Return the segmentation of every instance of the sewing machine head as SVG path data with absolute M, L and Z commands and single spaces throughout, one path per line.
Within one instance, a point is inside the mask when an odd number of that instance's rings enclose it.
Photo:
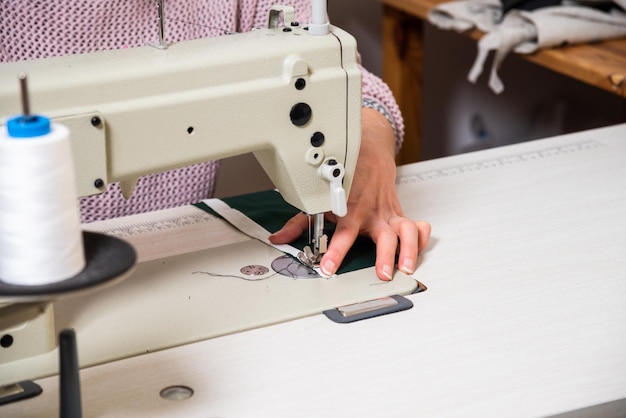
M 334 203 L 330 184 L 349 190 L 358 154 L 360 138 L 360 73 L 356 59 L 356 45 L 352 36 L 334 27 L 324 36 L 311 35 L 305 26 L 290 22 L 286 13 L 285 24 L 249 32 L 177 43 L 161 48 L 150 46 L 4 64 L 0 65 L 0 116 L 17 114 L 19 100 L 16 78 L 20 71 L 28 75 L 31 95 L 36 111 L 64 124 L 71 130 L 80 196 L 102 193 L 110 182 L 120 181 L 129 193 L 139 176 L 252 151 L 285 200 L 306 213 L 341 212 L 342 202 Z M 331 183 L 333 170 L 326 170 L 330 163 L 346 169 L 343 181 Z
M 361 74 L 357 64 L 356 42 L 349 34 L 324 22 L 319 23 L 320 11 L 313 9 L 314 24 L 304 25 L 293 21 L 293 10 L 281 6 L 270 11 L 269 27 L 221 37 L 158 45 L 36 60 L 0 64 L 0 118 L 17 114 L 20 100 L 16 77 L 21 73 L 27 74 L 34 110 L 68 127 L 71 133 L 79 197 L 102 193 L 110 183 L 119 181 L 125 194 L 129 194 L 140 176 L 210 160 L 252 152 L 286 201 L 308 214 L 316 216 L 316 228 L 323 212 L 332 211 L 342 217 L 346 211 L 346 198 L 356 166 L 360 142 L 361 108 Z M 49 304 L 25 305 L 21 308 L 1 306 L 17 320 L 0 322 L 0 329 L 10 329 L 13 323 L 36 320 L 40 324 L 30 328 L 46 341 L 45 351 L 54 346 L 51 330 Z M 34 352 L 0 357 L 0 363 L 38 354 Z

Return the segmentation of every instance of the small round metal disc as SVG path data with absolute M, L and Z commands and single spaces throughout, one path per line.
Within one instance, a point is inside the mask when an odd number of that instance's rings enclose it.
M 271 266 L 274 271 L 282 275 L 287 277 L 303 279 L 314 278 L 320 278 L 321 276 L 313 269 L 301 263 L 297 260 L 289 256 L 285 255 L 275 259 L 272 263 Z
M 260 276 L 265 274 L 269 272 L 268 268 L 262 265 L 246 265 L 240 269 L 240 272 L 246 275 L 256 276 Z

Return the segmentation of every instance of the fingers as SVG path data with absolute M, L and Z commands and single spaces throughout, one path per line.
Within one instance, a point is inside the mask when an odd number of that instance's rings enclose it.
M 416 222 L 407 218 L 400 218 L 400 219 L 392 223 L 391 227 L 396 231 L 400 244 L 400 249 L 398 259 L 398 269 L 406 274 L 412 274 L 415 270 L 419 244 L 418 246 L 419 232 Z
M 425 222 L 416 222 L 404 217 L 397 216 L 389 223 L 380 223 L 379 228 L 370 234 L 376 245 L 376 259 L 375 268 L 377 276 L 384 281 L 392 280 L 398 243 L 400 239 L 400 251 L 398 263 L 398 268 L 407 274 L 412 274 L 415 270 L 417 257 L 420 245 L 426 246 L 430 233 L 430 225 Z M 354 243 L 359 233 L 358 228 L 338 225 L 329 245 L 328 251 L 321 260 L 320 267 L 323 273 L 327 275 L 335 274 L 349 250 Z M 420 231 L 424 232 L 424 236 L 420 238 Z
M 428 244 L 430 238 L 432 227 L 428 222 L 424 221 L 415 221 L 418 228 L 418 253 L 421 253 L 425 249 Z
M 399 242 L 398 269 L 406 274 L 412 274 L 415 270 L 418 256 L 427 246 L 431 233 L 431 225 L 424 221 L 416 221 L 397 215 L 388 222 L 381 222 L 376 230 L 370 232 L 370 236 L 376 244 L 376 261 L 375 268 L 377 276 L 382 280 L 387 281 L 392 280 L 396 255 Z M 358 236 L 360 230 L 355 226 L 344 225 L 340 220 L 330 242 L 328 249 L 320 263 L 320 268 L 324 274 L 330 276 L 335 274 Z M 283 244 L 291 242 L 297 239 L 308 230 L 308 217 L 302 213 L 291 218 L 279 231 L 268 237 L 273 244 Z
M 429 223 L 424 221 L 413 221 L 406 218 L 402 218 L 394 229 L 397 231 L 400 243 L 400 249 L 398 259 L 398 269 L 406 274 L 412 274 L 415 270 L 418 255 L 424 250 L 428 243 L 431 232 L 431 227 Z
M 427 245 L 430 237 L 431 227 L 429 223 L 424 221 L 414 221 L 404 217 L 397 217 L 389 222 L 389 228 L 385 228 L 378 233 L 378 238 L 374 237 L 377 245 L 376 269 L 378 277 L 384 280 L 391 280 L 395 256 L 399 241 L 400 247 L 398 255 L 398 269 L 406 274 L 413 274 L 416 268 L 417 258 L 419 254 Z
M 274 244 L 285 244 L 293 241 L 299 238 L 304 232 L 308 230 L 308 219 L 306 215 L 301 212 L 293 217 L 278 231 L 273 234 L 269 237 L 270 242 Z
M 385 281 L 389 281 L 393 279 L 393 274 L 396 250 L 398 243 L 398 237 L 391 228 L 384 228 L 380 233 L 372 237 L 376 243 L 376 259 L 375 268 L 378 278 Z
M 347 253 L 354 243 L 358 235 L 358 229 L 355 228 L 343 227 L 339 223 L 329 243 L 327 251 L 320 261 L 320 268 L 323 273 L 328 276 L 334 275 L 343 261 Z

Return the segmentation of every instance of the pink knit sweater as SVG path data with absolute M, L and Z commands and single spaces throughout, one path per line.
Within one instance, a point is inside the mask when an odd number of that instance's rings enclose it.
M 145 45 L 158 39 L 156 20 L 156 0 L 66 0 L 44 1 L 22 0 L 1 0 L 0 5 L 0 62 L 14 61 Z M 118 183 L 110 184 L 105 193 L 80 199 L 82 221 L 87 222 L 178 206 L 196 202 L 212 195 L 219 162 L 208 162 L 140 178 L 130 199 L 123 198 Z M 247 31 L 267 24 L 267 12 L 277 0 L 168 0 L 164 3 L 167 42 L 222 35 L 227 31 Z M 363 105 L 376 108 L 388 117 L 394 126 L 399 149 L 403 136 L 403 123 L 399 109 L 388 87 L 377 77 L 363 69 Z M 294 5 L 296 12 L 296 19 L 304 24 L 310 21 L 310 0 L 280 0 L 281 4 Z

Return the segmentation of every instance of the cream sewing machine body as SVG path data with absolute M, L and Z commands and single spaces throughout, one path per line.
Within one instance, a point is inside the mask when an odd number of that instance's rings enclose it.
M 150 46 L 4 64 L 0 64 L 0 115 L 5 118 L 19 112 L 19 93 L 16 80 L 18 73 L 27 73 L 33 110 L 71 128 L 79 197 L 101 193 L 109 183 L 120 181 L 124 194 L 130 194 L 139 176 L 211 160 L 252 152 L 286 201 L 319 221 L 328 210 L 343 215 L 358 156 L 361 120 L 361 79 L 354 37 L 330 25 L 327 34 L 311 34 L 307 26 L 292 21 L 293 11 L 281 7 L 285 24 L 277 24 L 276 10 L 272 10 L 269 28 L 172 44 L 166 47 Z M 293 286 L 288 279 L 265 303 L 258 303 L 267 292 L 258 287 L 235 303 L 265 306 L 258 321 L 250 322 L 250 309 L 223 315 L 222 299 L 231 291 L 228 287 L 197 288 L 202 295 L 176 302 L 162 300 L 187 285 L 197 286 L 186 270 L 198 260 L 210 260 L 214 270 L 240 269 L 242 251 L 262 264 L 278 254 L 260 243 L 244 242 L 242 247 L 184 255 L 139 264 L 131 280 L 81 298 L 55 303 L 57 326 L 78 328 L 81 365 L 90 365 L 320 312 L 319 307 L 363 301 L 382 296 L 411 293 L 418 286 L 414 279 L 396 272 L 396 279 L 383 290 L 373 270 L 349 276 L 343 281 Z M 16 336 L 14 345 L 0 349 L 0 385 L 56 373 L 55 332 L 52 297 L 32 299 L 0 299 L 0 334 Z M 159 328 L 171 320 L 179 332 L 165 334 L 156 329 L 149 337 L 133 334 L 133 327 L 124 325 L 129 316 Z M 302 305 L 293 295 L 307 299 L 319 297 L 321 301 Z M 197 326 L 208 321 L 222 324 L 207 331 Z M 177 266 L 173 271 L 160 267 L 166 263 Z M 142 290 L 135 285 L 151 278 Z M 132 334 L 119 335 L 120 325 Z M 187 279 L 175 277 L 185 270 Z M 314 232 L 317 245 L 322 233 Z
M 27 73 L 35 111 L 71 127 L 77 171 L 79 196 L 101 193 L 108 183 L 119 181 L 132 187 L 140 176 L 211 160 L 253 152 L 270 178 L 288 202 L 310 215 L 332 210 L 329 182 L 323 178 L 321 167 L 332 159 L 345 167 L 344 189 L 348 193 L 357 159 L 360 140 L 361 78 L 356 56 L 356 43 L 350 34 L 333 27 L 328 35 L 313 36 L 301 25 L 252 30 L 248 32 L 171 44 L 166 49 L 149 46 L 4 64 L 0 68 L 0 115 L 9 116 L 19 112 L 19 99 L 16 78 L 19 72 Z

